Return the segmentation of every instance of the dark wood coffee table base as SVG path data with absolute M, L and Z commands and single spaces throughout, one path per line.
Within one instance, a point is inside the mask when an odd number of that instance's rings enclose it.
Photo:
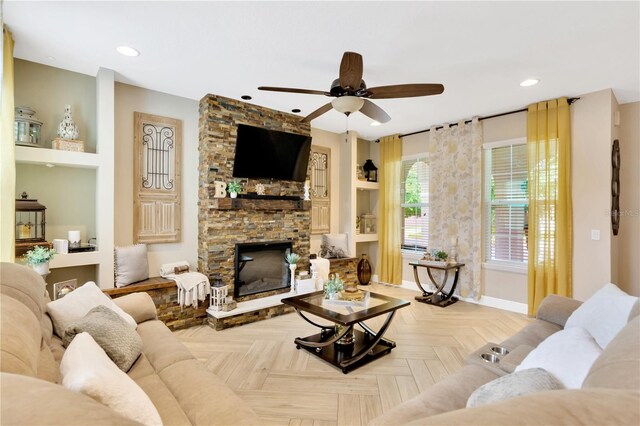
M 309 343 L 323 343 L 333 336 L 326 333 L 320 333 L 308 337 L 295 339 L 297 349 L 304 349 L 328 363 L 342 370 L 345 374 L 378 358 L 391 352 L 396 346 L 395 342 L 385 339 L 381 339 L 378 343 L 371 345 L 373 338 L 369 333 L 353 330 L 355 341 L 353 344 L 343 346 L 336 343 L 330 344 L 322 348 L 317 348 L 306 345 Z M 353 360 L 354 356 L 363 351 L 366 354 L 360 359 L 352 363 L 348 362 Z

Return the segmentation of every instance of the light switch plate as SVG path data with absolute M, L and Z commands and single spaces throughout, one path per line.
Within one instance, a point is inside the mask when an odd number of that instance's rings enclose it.
M 591 239 L 595 241 L 601 240 L 600 239 L 600 230 L 591 230 Z

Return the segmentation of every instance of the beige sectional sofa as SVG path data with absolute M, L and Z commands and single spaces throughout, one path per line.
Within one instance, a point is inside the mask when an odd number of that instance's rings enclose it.
M 30 269 L 16 264 L 2 263 L 0 267 L 1 334 L 0 351 L 0 394 L 1 400 L 0 417 L 2 425 L 85 425 L 89 424 L 112 425 L 137 424 L 85 395 L 68 390 L 60 385 L 59 366 L 64 350 L 60 338 L 53 333 L 52 322 L 46 311 L 45 284 L 41 277 Z M 155 307 L 147 293 L 138 293 L 116 299 L 116 303 L 138 322 L 137 331 L 143 342 L 143 352 L 127 374 L 143 389 L 158 410 L 164 425 L 231 425 L 260 424 L 256 414 L 225 383 L 191 355 L 189 351 L 156 316 Z
M 597 425 L 640 425 L 640 320 L 638 303 L 635 304 L 627 324 L 607 346 L 592 366 L 581 388 L 577 390 L 557 390 L 536 393 L 474 408 L 465 408 L 470 395 L 479 387 L 499 377 L 513 372 L 530 351 L 548 337 L 562 329 L 572 312 L 580 306 L 581 302 L 557 296 L 548 296 L 541 305 L 536 320 L 499 345 L 511 351 L 496 365 L 482 361 L 480 354 L 488 352 L 489 344 L 470 355 L 462 369 L 437 383 L 416 397 L 375 418 L 371 425 L 399 425 L 404 424 L 433 425 L 511 425 L 520 424 L 543 425 L 574 424 Z

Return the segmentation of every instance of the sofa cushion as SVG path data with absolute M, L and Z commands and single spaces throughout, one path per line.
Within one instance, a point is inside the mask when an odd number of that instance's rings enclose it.
M 57 363 L 51 350 L 50 347 L 43 342 L 39 354 L 37 372 L 36 376 L 40 379 L 48 381 L 54 383 L 60 383 L 59 367 L 59 363 Z
M 638 298 L 627 294 L 618 288 L 616 285 L 609 283 L 604 286 L 583 303 L 580 307 L 573 312 L 566 322 L 565 328 L 581 327 L 587 330 L 595 339 L 602 348 L 605 348 L 608 344 L 628 322 L 632 310 Z
M 32 310 L 20 300 L 7 296 L 3 294 L 0 299 L 1 323 L 0 353 L 0 371 L 33 376 L 37 375 L 42 337 L 40 323 Z
M 122 371 L 127 372 L 141 353 L 142 351 L 142 341 L 138 334 L 126 322 L 126 321 L 111 309 L 102 305 L 99 305 L 90 310 L 83 318 L 74 322 L 64 331 L 63 345 L 68 346 L 75 336 L 80 333 L 85 332 L 89 333 L 111 359 Z
M 563 389 L 564 387 L 556 378 L 545 370 L 540 368 L 533 368 L 519 371 L 496 379 L 481 386 L 472 393 L 467 402 L 467 408 L 470 408 L 493 403 L 512 398 L 526 395 L 538 392 Z
M 24 305 L 34 314 L 36 318 L 40 319 L 44 310 L 43 301 L 43 297 L 46 291 L 46 284 L 41 276 L 32 269 L 25 266 L 12 263 L 4 262 L 0 264 L 0 281 L 2 284 L 0 287 L 1 294 L 15 299 Z
M 191 353 L 172 333 L 162 322 L 158 320 L 147 321 L 139 325 L 137 331 L 143 342 L 143 352 L 155 371 L 159 373 L 168 366 L 181 361 L 195 359 Z
M 164 425 L 170 426 L 187 425 L 191 425 L 189 420 L 180 404 L 164 383 L 156 373 L 135 379 L 135 381 L 146 394 L 156 407 Z
M 495 379 L 497 375 L 482 367 L 471 364 L 442 379 L 417 396 L 404 403 L 389 410 L 368 424 L 373 425 L 400 425 L 449 411 L 465 408 L 468 398 L 478 387 Z
M 616 337 L 612 340 L 592 366 L 583 384 L 583 388 L 610 388 L 640 390 L 640 317 L 636 317 L 632 321 L 625 326 Z
M 88 282 L 70 293 L 63 298 L 47 303 L 47 309 L 53 321 L 55 333 L 62 338 L 66 329 L 73 322 L 82 318 L 93 308 L 99 305 L 103 305 L 113 310 L 125 319 L 130 326 L 135 329 L 137 325 L 134 319 L 120 308 L 92 282 Z
M 557 324 L 537 319 L 526 326 L 520 331 L 501 343 L 501 346 L 505 347 L 511 350 L 523 345 L 534 347 L 537 347 L 540 343 L 553 334 L 563 329 Z
M 102 349 L 88 333 L 79 333 L 72 341 L 65 352 L 60 367 L 63 387 L 88 395 L 126 417 L 147 425 L 162 425 L 161 419 L 155 407 L 149 398 L 139 386 L 113 363 Z
M 139 423 L 123 416 L 106 406 L 85 395 L 66 389 L 59 385 L 27 376 L 5 373 L 0 373 L 0 393 L 2 397 L 2 404 L 0 404 L 0 416 L 3 425 L 22 425 L 57 426 L 61 425 L 76 426 L 96 425 L 107 426 L 139 426 Z
M 565 297 L 552 294 L 544 298 L 537 311 L 536 318 L 564 327 L 567 320 L 571 315 L 582 303 L 581 301 Z
M 426 415 L 411 422 L 410 425 L 520 425 L 555 425 L 562 424 L 585 425 L 635 425 L 640 424 L 640 393 L 631 391 L 605 389 L 591 389 L 587 390 L 564 390 L 543 392 L 470 409 L 458 410 L 431 417 Z M 400 423 L 391 421 L 385 424 L 398 424 Z
M 142 291 L 125 295 L 120 297 L 114 298 L 113 302 L 132 317 L 138 324 L 145 321 L 157 319 L 157 312 L 156 307 L 151 297 L 148 293 Z
M 116 287 L 124 287 L 135 282 L 146 280 L 149 276 L 149 272 L 147 254 L 147 248 L 146 244 L 138 244 L 130 246 L 115 247 L 114 267 L 115 269 L 115 281 Z
M 192 424 L 197 425 L 254 425 L 263 424 L 249 406 L 241 399 L 216 375 L 208 371 L 200 361 L 193 359 L 175 363 L 162 370 L 158 375 L 179 403 Z
M 560 331 L 549 337 L 530 353 L 515 370 L 516 372 L 533 368 L 543 368 L 558 379 L 566 388 L 575 389 L 580 388 L 591 367 L 602 351 L 591 335 L 584 329 L 578 327 Z

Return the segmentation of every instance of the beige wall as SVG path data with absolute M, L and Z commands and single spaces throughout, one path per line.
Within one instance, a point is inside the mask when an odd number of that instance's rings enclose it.
M 187 259 L 193 267 L 197 267 L 197 244 L 198 214 L 197 210 L 198 194 L 198 101 L 183 98 L 116 82 L 115 90 L 115 246 L 132 245 L 133 237 L 133 115 L 135 111 L 179 119 L 183 121 L 182 174 L 182 241 L 178 243 L 148 245 L 149 272 L 151 276 L 158 276 L 161 264 Z
M 344 138 L 342 135 L 314 128 L 311 128 L 312 144 L 330 148 L 331 152 L 330 166 L 331 170 L 330 193 L 331 208 L 330 227 L 330 233 L 339 233 L 339 207 L 340 187 L 339 183 L 340 165 L 340 143 L 344 143 Z M 321 240 L 321 235 L 312 235 L 310 242 L 310 253 L 316 253 L 320 250 Z
M 28 106 L 36 111 L 36 117 L 43 122 L 42 130 L 43 146 L 51 149 L 51 141 L 57 137 L 57 128 L 64 115 L 64 108 L 66 104 L 70 104 L 73 118 L 79 129 L 79 140 L 85 141 L 85 152 L 96 152 L 96 81 L 94 77 L 27 61 L 15 59 L 14 68 L 15 106 Z
M 619 137 L 621 154 L 621 169 L 620 173 L 621 187 L 620 209 L 622 213 L 618 237 L 618 284 L 625 291 L 636 296 L 640 296 L 640 102 L 619 105 L 620 115 Z
M 583 301 L 610 280 L 612 276 L 611 257 L 612 242 L 610 216 L 611 191 L 610 193 L 612 126 L 611 122 L 612 100 L 610 89 L 579 96 L 582 98 L 571 106 L 572 160 L 573 237 L 573 297 Z M 600 231 L 600 240 L 591 240 L 591 230 Z

